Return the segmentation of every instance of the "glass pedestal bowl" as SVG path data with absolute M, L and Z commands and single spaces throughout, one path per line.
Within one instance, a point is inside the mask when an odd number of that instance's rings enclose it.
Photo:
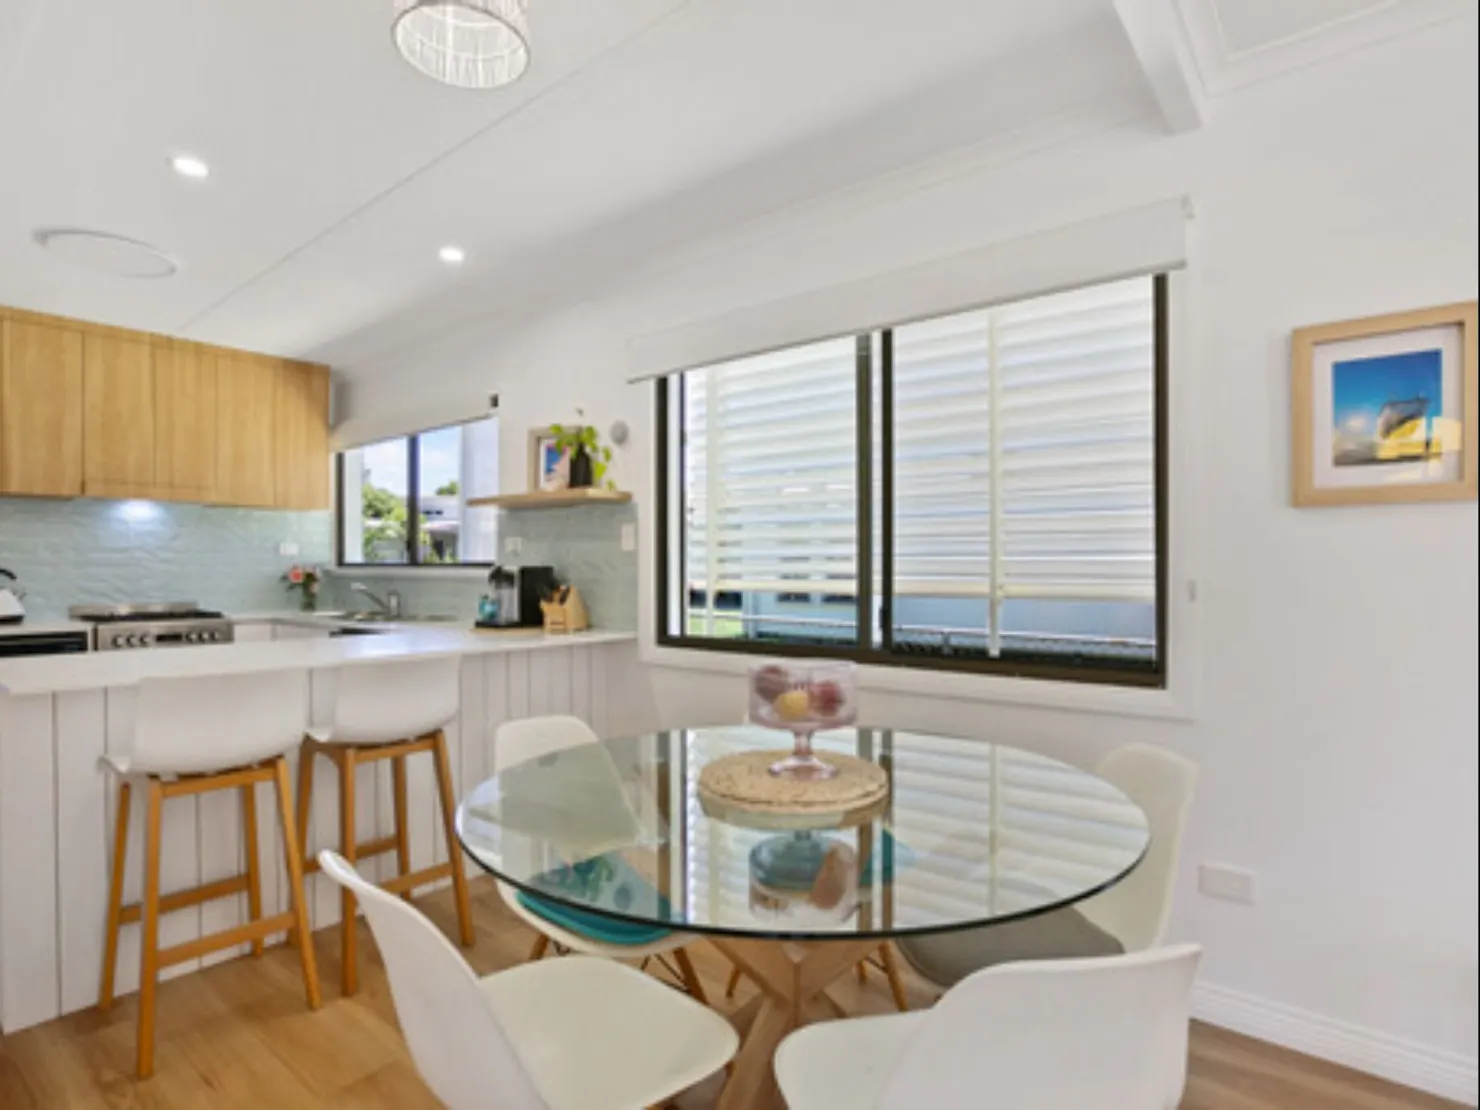
M 794 738 L 794 753 L 769 767 L 772 774 L 798 781 L 813 781 L 834 777 L 836 768 L 816 756 L 812 747 L 812 736 L 820 729 L 841 727 L 853 724 L 857 716 L 854 665 L 847 662 L 788 664 L 773 662 L 752 667 L 749 677 L 749 714 L 752 721 L 763 726 L 791 732 Z

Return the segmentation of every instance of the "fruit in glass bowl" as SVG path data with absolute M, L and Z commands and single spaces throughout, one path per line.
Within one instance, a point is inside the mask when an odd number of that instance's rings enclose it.
M 854 723 L 856 715 L 854 664 L 846 662 L 787 664 L 772 662 L 752 667 L 750 674 L 749 712 L 751 720 L 759 725 L 793 732 L 796 747 L 792 756 L 772 766 L 772 773 L 796 779 L 830 778 L 837 770 L 812 754 L 811 737 L 817 729 L 840 727 Z

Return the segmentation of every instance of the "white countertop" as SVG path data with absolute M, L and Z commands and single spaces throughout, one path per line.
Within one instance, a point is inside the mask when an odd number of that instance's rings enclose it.
M 30 634 L 48 634 L 62 632 L 89 632 L 92 626 L 85 622 L 69 620 L 35 620 L 28 618 L 18 624 L 0 624 L 0 637 Z
M 549 636 L 538 629 L 482 632 L 453 624 L 412 627 L 398 625 L 380 634 L 130 651 L 113 651 L 0 659 L 0 690 L 19 696 L 132 685 L 149 678 L 218 676 L 284 669 L 317 669 L 410 658 L 549 650 L 572 646 L 636 641 L 635 633 L 594 631 Z M 276 613 L 234 616 L 241 621 L 284 620 L 333 626 L 343 623 L 328 615 Z

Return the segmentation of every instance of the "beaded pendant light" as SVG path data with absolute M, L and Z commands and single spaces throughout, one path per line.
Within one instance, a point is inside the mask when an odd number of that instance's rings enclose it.
M 419 71 L 447 85 L 469 89 L 491 89 L 508 84 L 519 78 L 528 67 L 530 54 L 526 0 L 395 0 L 397 13 L 393 27 L 393 39 L 401 55 Z

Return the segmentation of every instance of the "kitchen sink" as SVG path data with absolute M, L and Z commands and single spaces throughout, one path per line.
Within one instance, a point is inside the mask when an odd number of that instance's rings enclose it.
M 338 619 L 358 623 L 389 624 L 434 624 L 455 622 L 460 618 L 450 615 L 403 615 L 392 617 L 380 612 L 361 611 L 344 613 Z

